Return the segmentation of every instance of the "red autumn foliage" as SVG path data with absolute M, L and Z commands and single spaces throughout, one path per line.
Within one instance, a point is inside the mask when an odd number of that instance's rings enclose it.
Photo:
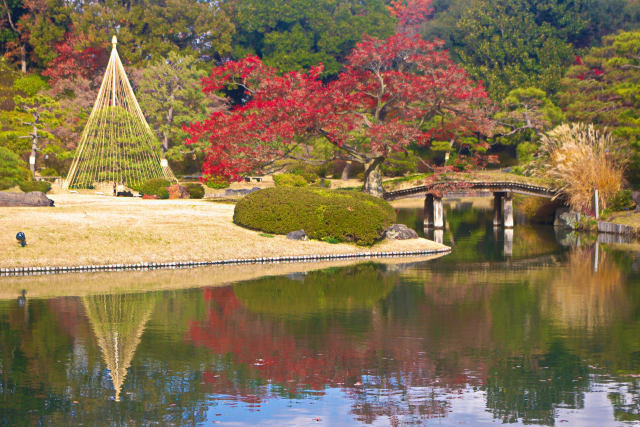
M 108 56 L 106 50 L 90 47 L 78 51 L 76 47 L 79 42 L 79 38 L 72 33 L 66 33 L 65 38 L 63 42 L 56 43 L 55 48 L 58 53 L 58 55 L 41 74 L 49 77 L 52 86 L 61 80 L 81 77 L 85 79 L 92 80 L 98 70 L 102 71 L 107 63 Z
M 230 111 L 215 112 L 206 120 L 192 124 L 184 129 L 191 135 L 187 143 L 206 141 L 209 145 L 202 173 L 209 176 L 226 176 L 237 181 L 245 174 L 262 172 L 279 159 L 298 158 L 321 138 L 346 158 L 368 165 L 365 174 L 365 191 L 368 183 L 379 180 L 379 166 L 391 152 L 405 151 L 410 144 L 427 145 L 433 140 L 452 140 L 475 133 L 490 133 L 492 126 L 487 113 L 489 101 L 483 86 L 472 81 L 463 69 L 453 63 L 446 51 L 442 50 L 442 41 L 424 41 L 420 37 L 397 34 L 383 40 L 365 36 L 349 56 L 344 70 L 335 81 L 324 84 L 320 78 L 322 67 L 315 67 L 306 72 L 292 72 L 281 75 L 254 56 L 215 67 L 208 78 L 203 79 L 203 90 L 207 93 L 217 90 L 243 88 L 248 101 Z
M 583 81 L 583 80 L 591 78 L 598 78 L 604 75 L 604 70 L 600 68 L 596 67 L 589 70 L 588 71 L 577 75 L 576 78 Z
M 388 7 L 390 14 L 398 19 L 398 26 L 401 28 L 405 28 L 414 26 L 418 26 L 429 19 L 434 14 L 434 9 L 432 6 L 433 0 L 392 0 Z

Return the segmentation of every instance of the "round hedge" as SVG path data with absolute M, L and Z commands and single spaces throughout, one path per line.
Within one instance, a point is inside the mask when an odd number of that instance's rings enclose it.
M 303 229 L 311 239 L 347 242 L 354 242 L 359 245 L 370 245 L 382 237 L 384 230 L 395 222 L 395 213 L 392 207 L 384 200 L 362 193 L 303 187 L 277 187 L 261 190 L 247 195 L 236 204 L 234 215 L 234 223 L 245 227 L 270 233 L 284 234 L 297 230 Z
M 143 194 L 148 195 L 153 195 L 157 196 L 161 199 L 169 199 L 169 193 L 168 188 L 171 184 L 171 182 L 165 179 L 161 178 L 153 178 L 143 182 L 138 188 L 131 187 Z
M 51 188 L 51 183 L 44 181 L 25 181 L 18 186 L 24 193 L 32 192 L 37 191 L 35 192 L 40 192 L 47 193 Z
M 205 190 L 203 186 L 199 183 L 186 183 L 185 186 L 187 189 L 189 193 L 191 199 L 201 199 L 203 198 L 205 194 Z

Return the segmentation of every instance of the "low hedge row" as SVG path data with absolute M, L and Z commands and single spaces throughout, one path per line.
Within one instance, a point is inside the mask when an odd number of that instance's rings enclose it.
M 303 176 L 295 174 L 289 173 L 281 174 L 273 175 L 273 179 L 276 187 L 303 187 L 308 185 L 307 180 Z
M 171 185 L 171 182 L 165 179 L 161 178 L 154 178 L 143 182 L 140 186 L 132 186 L 133 189 L 145 195 L 151 195 L 156 196 L 161 199 L 168 199 L 169 197 L 168 187 Z
M 199 183 L 187 183 L 183 185 L 188 189 L 190 196 L 191 199 L 201 199 L 203 198 L 205 194 L 205 190 L 203 186 Z
M 37 192 L 47 193 L 51 188 L 51 183 L 44 181 L 23 181 L 18 187 L 25 193 L 32 192 L 36 191 Z
M 264 189 L 250 194 L 237 202 L 234 213 L 234 223 L 245 227 L 270 233 L 284 234 L 297 230 L 303 229 L 311 239 L 346 242 L 354 242 L 359 245 L 370 245 L 383 236 L 383 231 L 395 222 L 395 212 L 389 204 L 381 199 L 362 193 L 306 187 L 277 187 Z

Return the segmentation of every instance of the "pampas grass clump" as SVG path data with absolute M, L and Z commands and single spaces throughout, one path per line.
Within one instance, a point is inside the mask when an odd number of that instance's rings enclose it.
M 540 165 L 538 169 L 539 174 L 553 179 L 561 196 L 565 197 L 570 206 L 575 210 L 585 213 L 593 211 L 593 200 L 594 189 L 598 189 L 601 209 L 606 209 L 608 201 L 622 188 L 624 181 L 624 174 L 627 162 L 625 157 L 626 151 L 622 145 L 618 142 L 605 130 L 598 130 L 591 124 L 576 123 L 560 125 L 542 137 L 540 149 Z

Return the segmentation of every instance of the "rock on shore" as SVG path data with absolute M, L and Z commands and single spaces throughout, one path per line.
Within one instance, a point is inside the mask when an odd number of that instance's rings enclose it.
M 48 198 L 44 193 L 40 192 L 17 193 L 7 192 L 0 192 L 0 207 L 19 207 L 26 206 L 24 207 L 54 206 L 54 201 Z

